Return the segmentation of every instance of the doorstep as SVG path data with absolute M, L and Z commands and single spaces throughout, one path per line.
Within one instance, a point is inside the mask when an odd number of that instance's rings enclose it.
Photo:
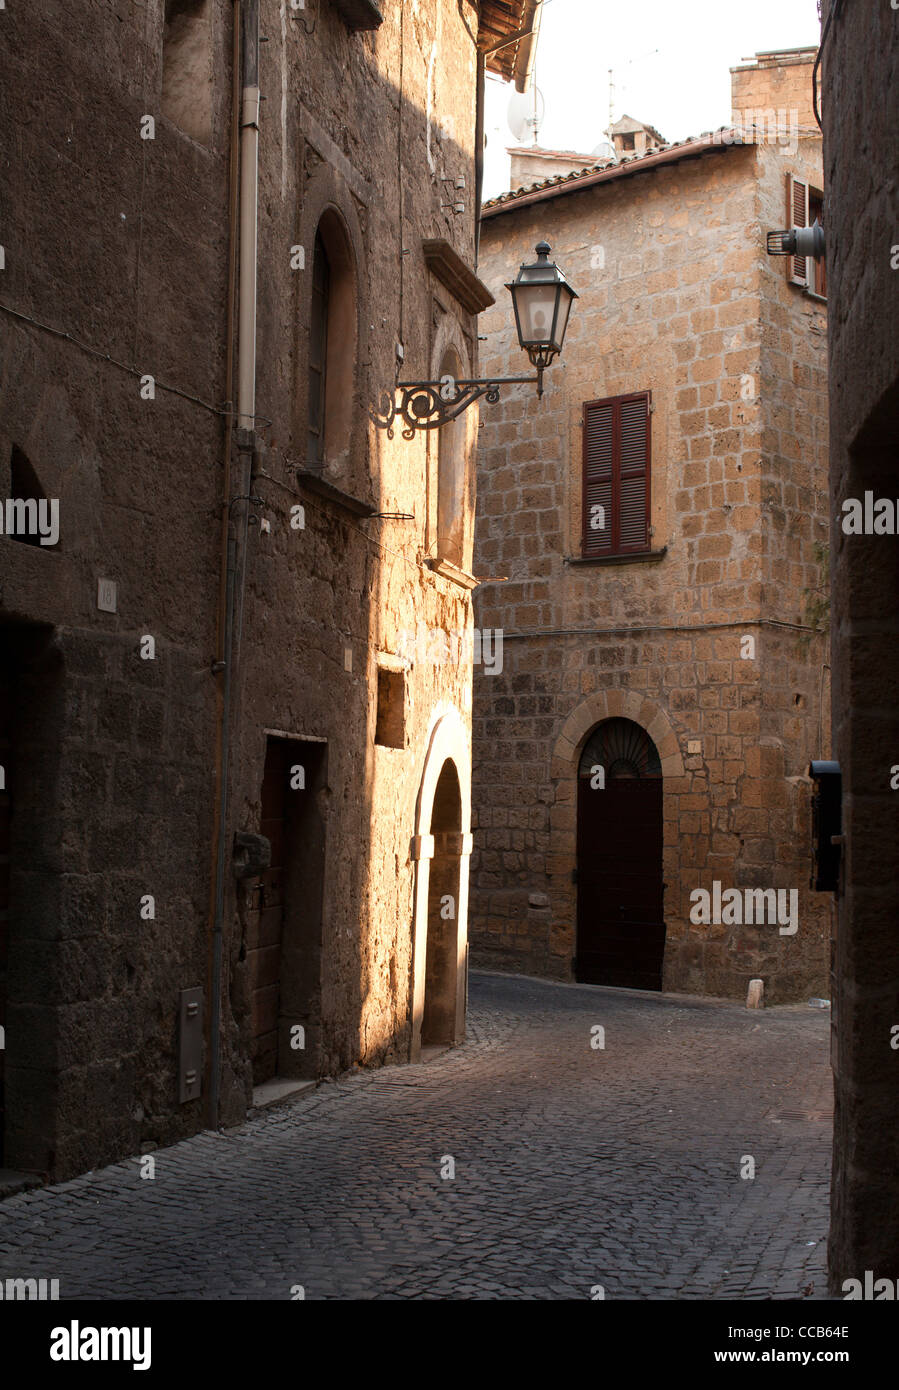
M 295 1098 L 303 1093 L 316 1087 L 318 1083 L 313 1080 L 300 1080 L 275 1077 L 271 1080 L 258 1086 L 253 1089 L 252 1101 L 254 1110 L 266 1108 L 286 1100 Z
M 41 1174 L 34 1172 L 21 1171 L 5 1168 L 0 1168 L 0 1200 L 42 1185 L 43 1179 Z

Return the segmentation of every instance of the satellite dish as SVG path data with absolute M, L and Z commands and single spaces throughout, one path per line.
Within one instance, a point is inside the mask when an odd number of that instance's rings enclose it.
M 510 97 L 506 117 L 508 126 L 518 144 L 525 143 L 529 138 L 536 144 L 538 131 L 543 122 L 545 107 L 543 95 L 535 86 L 530 92 L 522 93 L 514 91 Z
M 598 162 L 615 159 L 615 151 L 612 145 L 605 141 L 600 143 L 590 152 L 592 157 Z

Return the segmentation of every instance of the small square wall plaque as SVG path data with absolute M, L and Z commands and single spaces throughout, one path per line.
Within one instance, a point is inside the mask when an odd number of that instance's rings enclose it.
M 100 578 L 98 582 L 97 607 L 101 611 L 113 613 L 117 612 L 117 586 L 115 581 Z

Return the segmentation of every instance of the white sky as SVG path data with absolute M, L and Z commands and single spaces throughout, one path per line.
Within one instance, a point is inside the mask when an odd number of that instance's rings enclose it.
M 816 45 L 821 35 L 815 0 L 664 0 L 545 0 L 534 75 L 546 109 L 537 142 L 544 147 L 589 153 L 604 139 L 609 117 L 609 68 L 613 68 L 615 120 L 626 114 L 653 125 L 669 141 L 677 141 L 730 122 L 730 67 L 759 51 Z M 507 145 L 519 144 L 506 124 L 506 112 L 514 88 L 488 76 L 485 121 L 487 141 L 484 198 L 495 196 L 509 187 Z M 534 143 L 529 134 L 520 144 Z

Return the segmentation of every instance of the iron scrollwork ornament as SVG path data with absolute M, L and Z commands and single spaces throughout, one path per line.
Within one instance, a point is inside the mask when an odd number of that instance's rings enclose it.
M 417 431 L 437 429 L 457 418 L 477 400 L 483 397 L 490 403 L 498 403 L 501 386 L 507 384 L 533 384 L 536 378 L 528 377 L 502 378 L 498 380 L 459 379 L 445 377 L 439 381 L 397 383 L 394 394 L 386 391 L 381 393 L 378 408 L 370 410 L 370 416 L 375 425 L 386 430 L 388 439 L 394 438 L 394 425 L 398 418 L 403 422 L 402 437 L 411 441 Z

